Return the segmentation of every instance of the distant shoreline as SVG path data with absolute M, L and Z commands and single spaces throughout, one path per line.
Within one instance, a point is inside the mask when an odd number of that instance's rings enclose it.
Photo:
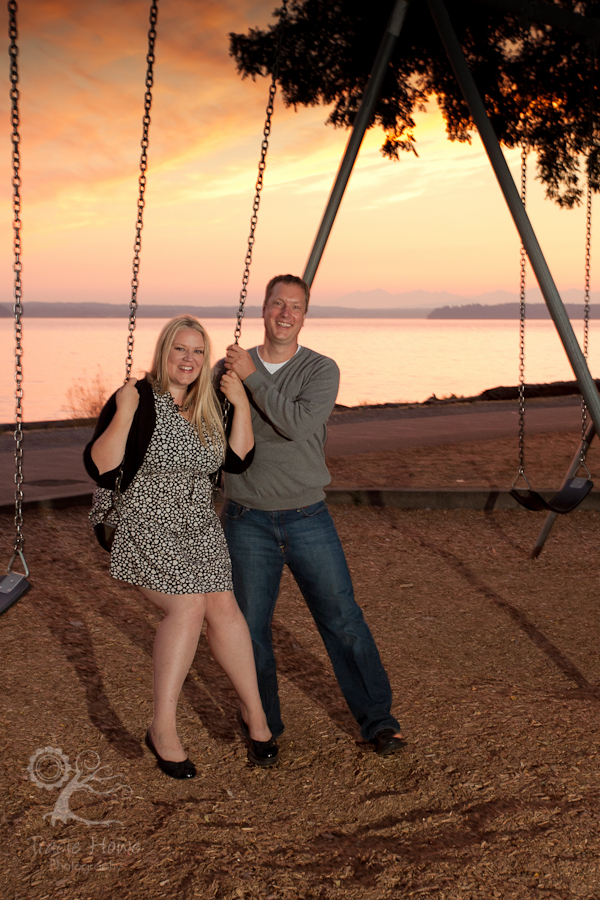
M 414 318 L 436 320 L 513 320 L 519 319 L 519 304 L 512 302 L 492 305 L 472 304 L 431 308 L 361 308 L 313 305 L 309 306 L 309 316 L 314 319 L 353 319 L 357 318 L 390 319 Z M 24 305 L 23 318 L 48 318 L 125 319 L 129 316 L 128 304 L 88 303 L 62 303 L 32 301 Z M 202 319 L 234 319 L 237 313 L 237 306 L 206 306 L 141 304 L 138 309 L 136 317 L 164 319 L 187 313 Z M 545 303 L 526 304 L 526 319 L 550 319 Z M 565 308 L 570 318 L 577 319 L 583 316 L 583 304 L 565 303 Z M 249 319 L 261 318 L 261 306 L 247 306 L 244 316 Z M 0 303 L 0 318 L 13 318 L 12 307 Z M 600 318 L 600 304 L 592 304 L 590 308 L 591 318 Z
M 78 303 L 45 303 L 33 301 L 24 305 L 23 318 L 54 318 L 127 319 L 129 315 L 129 306 L 124 304 Z M 308 314 L 313 318 L 425 318 L 432 312 L 432 308 L 378 309 L 357 309 L 349 307 L 341 307 L 310 305 Z M 187 304 L 161 305 L 139 305 L 136 318 L 149 318 L 168 319 L 174 316 L 188 313 L 202 319 L 235 319 L 238 306 L 195 306 Z M 245 317 L 249 319 L 260 319 L 262 312 L 261 306 L 248 306 L 245 310 Z M 5 304 L 0 304 L 0 318 L 13 318 L 12 308 Z
M 426 318 L 440 320 L 448 319 L 457 320 L 517 320 L 520 316 L 520 303 L 504 303 L 489 306 L 478 304 L 470 304 L 459 306 L 449 306 L 434 308 Z M 551 319 L 545 303 L 534 303 L 525 305 L 525 315 L 527 319 Z M 583 303 L 564 303 L 569 318 L 576 319 L 583 317 Z M 590 318 L 600 318 L 600 304 L 590 304 Z

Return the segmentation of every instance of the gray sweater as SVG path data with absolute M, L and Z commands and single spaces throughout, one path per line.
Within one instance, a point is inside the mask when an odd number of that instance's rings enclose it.
M 242 474 L 225 474 L 225 497 L 242 505 L 259 510 L 279 510 L 305 507 L 324 499 L 323 487 L 332 481 L 325 463 L 324 447 L 327 435 L 326 423 L 334 407 L 339 385 L 339 370 L 334 360 L 302 347 L 295 356 L 272 376 L 260 361 L 256 347 L 249 351 L 257 370 L 245 379 L 244 384 L 250 396 L 255 444 L 255 457 L 249 468 Z

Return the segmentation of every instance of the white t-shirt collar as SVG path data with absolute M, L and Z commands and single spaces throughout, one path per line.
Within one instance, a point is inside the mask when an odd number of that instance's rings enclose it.
M 257 346 L 257 354 L 262 364 L 267 370 L 270 374 L 274 374 L 294 358 L 295 355 L 302 349 L 301 345 L 298 345 L 296 352 L 293 357 L 280 363 L 272 363 L 264 361 L 261 357 Z

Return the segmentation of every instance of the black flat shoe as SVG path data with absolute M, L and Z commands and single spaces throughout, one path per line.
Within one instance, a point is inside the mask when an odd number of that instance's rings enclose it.
M 274 765 L 278 760 L 279 749 L 276 740 L 272 737 L 267 741 L 258 741 L 251 738 L 248 727 L 242 717 L 241 710 L 237 710 L 237 720 L 247 743 L 247 755 L 248 761 L 255 765 L 264 767 Z
M 189 758 L 183 761 L 169 761 L 162 758 L 158 753 L 154 745 L 149 731 L 147 731 L 145 737 L 145 743 L 147 747 L 156 758 L 158 767 L 168 776 L 175 779 L 186 779 L 193 778 L 196 774 L 196 768 Z
M 398 752 L 405 749 L 407 745 L 407 741 L 399 736 L 392 728 L 386 728 L 377 732 L 372 742 L 378 755 L 387 755 Z

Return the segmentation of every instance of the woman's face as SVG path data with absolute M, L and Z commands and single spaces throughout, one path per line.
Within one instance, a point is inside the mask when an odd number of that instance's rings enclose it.
M 192 328 L 184 327 L 177 331 L 167 359 L 167 372 L 171 387 L 188 387 L 198 378 L 204 362 L 204 339 L 201 333 Z

